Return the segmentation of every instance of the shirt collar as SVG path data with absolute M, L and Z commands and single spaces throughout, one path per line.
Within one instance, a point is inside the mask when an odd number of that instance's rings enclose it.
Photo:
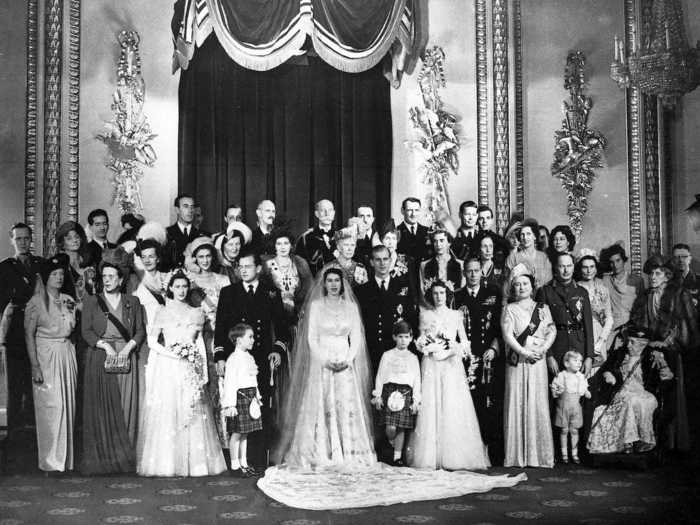
M 390 279 L 390 275 L 388 275 L 383 279 L 375 275 L 375 280 L 377 284 L 378 287 L 382 287 L 381 286 L 382 281 L 384 281 L 387 288 L 387 290 L 389 285 Z
M 250 286 L 252 285 L 253 287 L 253 292 L 255 293 L 259 284 L 259 279 L 255 279 L 257 280 L 248 283 L 244 282 L 242 282 L 243 285 L 246 292 L 248 291 Z

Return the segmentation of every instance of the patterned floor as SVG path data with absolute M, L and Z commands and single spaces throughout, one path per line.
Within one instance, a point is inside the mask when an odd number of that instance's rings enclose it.
M 236 479 L 225 476 L 209 478 L 139 478 L 135 476 L 47 478 L 38 473 L 9 475 L 0 479 L 0 525 L 91 523 L 190 524 L 227 523 L 301 525 L 400 523 L 567 523 L 596 524 L 619 523 L 684 523 L 700 521 L 700 516 L 696 511 L 700 485 L 694 469 L 683 468 L 683 463 L 675 462 L 661 470 L 639 471 L 559 466 L 553 470 L 527 469 L 529 481 L 508 489 L 498 489 L 488 493 L 443 500 L 365 509 L 313 512 L 289 508 L 267 498 L 256 487 L 253 479 Z M 514 473 L 514 469 L 494 469 L 494 471 Z

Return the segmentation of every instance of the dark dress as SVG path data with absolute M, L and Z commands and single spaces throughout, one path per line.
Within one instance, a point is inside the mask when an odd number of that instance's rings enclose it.
M 110 344 L 118 353 L 127 343 L 113 324 L 102 311 L 95 296 L 87 297 L 84 302 L 82 324 L 82 334 L 89 347 L 85 362 L 83 412 L 83 433 L 79 469 L 82 474 L 100 474 L 122 472 L 131 472 L 135 470 L 135 449 L 138 415 L 138 349 L 145 339 L 145 330 L 143 309 L 137 297 L 122 295 L 119 306 L 114 311 L 108 302 L 104 301 L 112 314 L 121 321 L 137 345 L 130 355 L 130 371 L 125 374 L 106 373 L 104 366 L 106 355 L 105 351 L 94 346 L 101 339 Z

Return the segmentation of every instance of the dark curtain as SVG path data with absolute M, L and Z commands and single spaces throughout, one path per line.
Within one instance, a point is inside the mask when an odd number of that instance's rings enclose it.
M 245 211 L 247 223 L 254 225 L 257 202 L 267 198 L 274 201 L 280 214 L 293 221 L 293 233 L 298 234 L 312 224 L 314 203 L 323 197 L 333 201 L 336 208 L 336 224 L 344 224 L 360 204 L 372 205 L 377 217 L 389 217 L 392 143 L 389 83 L 383 75 L 381 65 L 362 73 L 344 73 L 313 57 L 303 57 L 304 65 L 287 63 L 272 70 L 261 72 L 245 69 L 230 59 L 213 34 L 196 52 L 187 70 L 181 72 L 179 95 L 179 191 L 193 194 L 205 213 L 204 229 L 218 232 L 225 205 L 239 202 Z

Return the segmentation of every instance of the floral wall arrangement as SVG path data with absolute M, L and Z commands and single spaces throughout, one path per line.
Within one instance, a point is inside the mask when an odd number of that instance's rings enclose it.
M 603 167 L 602 154 L 607 144 L 607 140 L 599 131 L 588 126 L 589 115 L 593 105 L 592 99 L 585 94 L 586 83 L 584 72 L 586 59 L 582 51 L 572 51 L 568 54 L 564 77 L 564 88 L 569 91 L 569 99 L 563 102 L 562 109 L 564 116 L 561 129 L 555 132 L 555 150 L 551 170 L 552 175 L 560 180 L 567 197 L 567 213 L 570 225 L 576 237 L 580 238 L 583 228 L 583 220 L 589 205 L 588 198 L 593 188 L 593 184 L 596 177 L 595 169 Z
M 420 157 L 422 161 L 419 168 L 422 182 L 429 188 L 424 202 L 427 209 L 427 220 L 432 223 L 450 214 L 447 192 L 447 181 L 450 175 L 457 175 L 459 166 L 457 153 L 460 147 L 458 117 L 445 110 L 438 90 L 446 84 L 444 69 L 445 53 L 441 47 L 434 46 L 425 50 L 421 57 L 423 64 L 417 79 L 423 102 L 422 106 L 414 106 L 409 109 L 409 120 L 417 138 L 405 144 Z
M 95 137 L 106 145 L 108 150 L 106 165 L 113 173 L 113 204 L 117 206 L 121 213 L 138 212 L 143 209 L 143 205 L 139 182 L 143 175 L 143 167 L 153 167 L 157 157 L 150 142 L 155 138 L 143 109 L 145 98 L 145 83 L 141 74 L 141 63 L 139 51 L 140 38 L 137 32 L 124 30 L 119 33 L 118 38 L 121 48 L 120 57 L 117 69 L 117 87 L 113 94 L 113 101 L 111 107 L 114 117 L 106 123 L 104 131 Z

